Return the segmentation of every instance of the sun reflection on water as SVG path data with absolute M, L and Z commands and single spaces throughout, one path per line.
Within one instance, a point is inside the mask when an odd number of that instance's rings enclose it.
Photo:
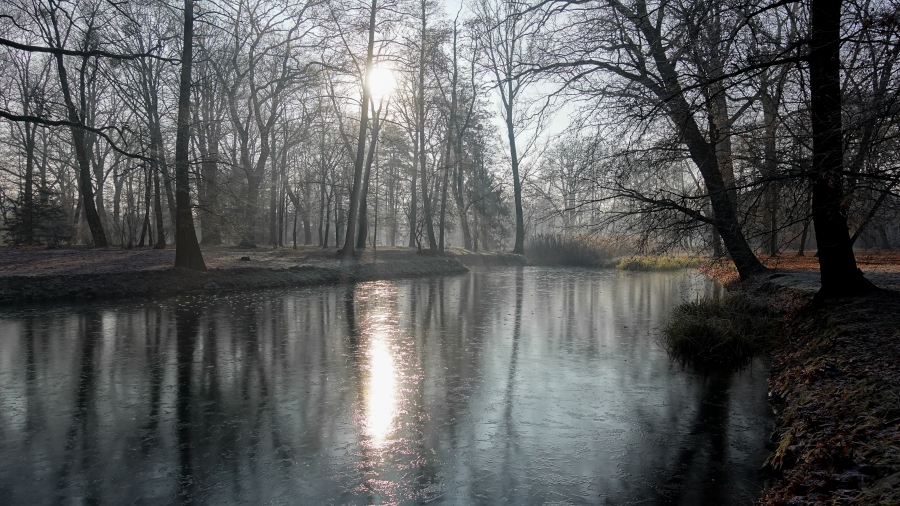
M 397 380 L 394 359 L 387 341 L 387 332 L 377 332 L 373 336 L 368 352 L 369 364 L 369 376 L 367 382 L 365 394 L 365 416 L 364 427 L 366 435 L 370 437 L 376 446 L 384 444 L 393 430 L 393 424 L 397 405 L 396 390 Z

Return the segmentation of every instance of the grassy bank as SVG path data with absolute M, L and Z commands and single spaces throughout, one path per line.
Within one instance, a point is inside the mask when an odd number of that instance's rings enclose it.
M 900 505 L 900 329 L 900 293 L 886 292 L 862 297 L 830 300 L 817 307 L 806 304 L 786 315 L 787 330 L 775 342 L 771 350 L 773 361 L 770 392 L 776 414 L 776 428 L 771 442 L 773 453 L 765 464 L 773 477 L 759 505 L 818 504 Z
M 701 265 L 701 259 L 697 257 L 679 256 L 633 256 L 620 258 L 616 262 L 616 268 L 629 271 L 669 271 L 690 268 L 695 268 Z
M 767 347 L 772 360 L 769 394 L 775 414 L 775 427 L 769 446 L 772 452 L 764 467 L 770 476 L 757 504 L 766 506 L 838 504 L 887 506 L 900 504 L 900 264 L 897 251 L 857 253 L 858 261 L 868 277 L 878 285 L 891 290 L 860 297 L 827 300 L 817 306 L 810 303 L 819 286 L 818 260 L 813 257 L 784 256 L 764 259 L 764 264 L 776 271 L 742 286 L 732 265 L 723 262 L 702 264 L 699 269 L 728 287 L 749 290 L 765 299 L 768 305 L 780 314 L 780 326 Z
M 450 257 L 422 257 L 410 252 L 375 261 L 366 259 L 326 266 L 312 265 L 296 265 L 286 268 L 259 267 L 248 261 L 245 268 L 214 268 L 204 272 L 198 272 L 172 268 L 151 270 L 126 270 L 118 272 L 108 272 L 0 277 L 0 305 L 5 305 L 57 300 L 117 299 L 135 297 L 163 297 L 193 293 L 212 293 L 225 290 L 240 290 L 306 286 L 416 277 L 463 274 L 469 270 L 457 259 Z
M 810 303 L 819 285 L 817 260 L 809 257 L 767 259 L 766 264 L 778 271 L 741 288 L 735 271 L 727 265 L 710 263 L 701 265 L 700 270 L 731 287 L 752 290 L 780 314 L 778 332 L 774 333 L 768 348 L 772 361 L 769 395 L 772 401 L 776 425 L 770 441 L 771 455 L 763 468 L 771 475 L 757 504 L 766 506 L 838 504 L 887 506 L 900 504 L 900 292 L 896 291 L 900 278 L 894 256 L 861 255 L 867 275 L 879 284 L 896 290 L 859 297 L 828 300 L 817 306 Z

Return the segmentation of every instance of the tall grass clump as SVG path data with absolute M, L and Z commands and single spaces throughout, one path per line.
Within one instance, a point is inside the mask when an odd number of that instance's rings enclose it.
M 526 249 L 529 265 L 561 266 L 606 267 L 614 265 L 613 258 L 621 251 L 621 246 L 612 239 L 584 234 L 539 234 L 532 238 Z
M 762 301 L 739 291 L 719 298 L 703 298 L 680 304 L 672 311 L 662 333 L 664 342 L 671 356 L 700 365 L 738 365 L 747 361 L 762 348 L 764 342 L 771 333 L 774 320 L 767 307 Z
M 698 267 L 700 264 L 700 259 L 696 257 L 680 256 L 633 256 L 619 259 L 616 265 L 619 270 L 636 271 L 667 271 Z

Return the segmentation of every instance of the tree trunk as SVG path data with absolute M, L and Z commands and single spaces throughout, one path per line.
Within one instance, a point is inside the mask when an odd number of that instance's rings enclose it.
M 218 220 L 216 216 L 218 200 L 218 148 L 221 124 L 212 119 L 211 111 L 210 98 L 202 94 L 204 117 L 202 122 L 199 115 L 195 112 L 195 123 L 197 134 L 197 143 L 201 158 L 201 179 L 198 186 L 199 213 L 202 230 L 201 244 L 208 245 L 220 245 L 222 241 Z
M 464 247 L 467 250 L 471 250 L 473 246 L 471 233 L 465 204 L 463 198 L 463 178 L 461 165 L 457 164 L 454 170 L 454 195 L 463 235 Z
M 150 217 L 150 213 L 152 197 L 151 191 L 152 169 L 147 168 L 146 172 L 144 198 L 145 213 L 144 214 L 144 221 L 138 246 L 143 248 L 145 234 L 146 232 L 148 240 L 147 245 L 151 245 L 153 243 L 151 230 Z
M 35 229 L 37 225 L 35 221 L 34 204 L 34 162 L 36 125 L 28 123 L 24 123 L 26 165 L 24 183 L 24 193 L 22 201 L 23 221 L 23 227 L 25 235 L 23 238 L 25 244 L 31 244 L 36 243 Z
M 360 199 L 359 221 L 356 248 L 359 249 L 365 249 L 368 232 L 367 196 L 369 191 L 371 171 L 375 157 L 380 130 L 380 116 L 382 113 L 382 109 L 380 105 L 378 110 L 374 112 L 373 120 L 372 137 L 366 158 L 363 186 Z
M 840 71 L 840 38 L 841 0 L 813 0 L 811 15 L 812 45 L 809 58 L 810 68 L 810 91 L 813 140 L 813 172 L 812 213 L 817 242 L 822 287 L 817 295 L 818 299 L 837 296 L 848 296 L 871 292 L 875 288 L 863 275 L 857 266 L 848 228 L 846 213 L 847 204 L 843 189 L 843 164 Z
M 513 179 L 516 222 L 516 233 L 515 244 L 512 253 L 517 254 L 524 255 L 524 244 L 525 232 L 522 201 L 522 192 L 519 174 L 519 162 L 517 154 L 513 121 L 512 100 L 512 83 L 509 82 L 510 91 L 509 100 L 507 105 L 506 118 L 507 135 L 509 142 Z
M 650 53 L 660 75 L 661 81 L 656 93 L 687 147 L 691 158 L 702 175 L 711 204 L 711 216 L 706 219 L 715 226 L 742 280 L 767 270 L 754 254 L 741 229 L 735 209 L 732 193 L 720 168 L 715 145 L 710 144 L 701 132 L 694 118 L 691 107 L 684 94 L 674 62 L 667 57 L 665 44 L 652 22 L 645 2 L 638 2 L 636 16 L 632 16 L 641 33 L 647 40 Z M 619 11 L 625 7 L 618 7 Z
M 764 89 L 761 98 L 763 108 L 765 129 L 763 171 L 765 177 L 769 179 L 765 189 L 766 194 L 764 220 L 768 227 L 768 255 L 775 257 L 778 253 L 778 230 L 777 215 L 778 211 L 780 186 L 776 180 L 778 163 L 776 150 L 777 144 L 778 99 L 770 94 L 767 88 L 769 84 L 767 80 L 762 80 Z
M 416 246 L 415 236 L 418 224 L 417 221 L 417 209 L 418 205 L 417 200 L 418 196 L 417 185 L 418 159 L 415 157 L 411 174 L 410 197 L 409 230 L 408 247 L 412 248 Z M 418 150 L 413 149 L 417 154 Z
M 426 232 L 429 243 L 429 250 L 433 253 L 437 251 L 437 244 L 434 229 L 431 202 L 428 192 L 427 177 L 427 158 L 425 148 L 425 86 L 424 82 L 425 70 L 426 21 L 426 0 L 421 0 L 421 37 L 419 43 L 420 47 L 418 75 L 417 120 L 417 137 L 420 171 L 420 181 L 423 203 L 423 208 Z
M 304 195 L 305 203 L 303 207 L 302 217 L 304 232 L 304 245 L 312 245 L 312 233 L 310 219 L 310 208 L 311 204 L 310 199 L 310 184 L 305 182 L 303 186 L 304 190 Z
M 193 35 L 193 0 L 184 0 L 184 26 L 178 106 L 175 151 L 176 205 L 176 248 L 175 267 L 202 271 L 206 268 L 194 228 L 190 197 L 190 180 L 189 151 L 191 116 L 190 108 Z
M 95 205 L 92 179 L 92 173 L 86 144 L 85 131 L 77 126 L 71 126 L 70 129 L 79 170 L 78 175 L 78 182 L 81 195 L 81 202 L 85 217 L 91 233 L 92 242 L 95 247 L 107 247 L 107 241 L 103 226 Z M 56 53 L 56 59 L 58 74 L 69 121 L 77 125 L 83 125 L 82 119 L 72 99 L 66 71 L 61 53 Z
M 354 253 L 354 234 L 356 230 L 362 186 L 365 154 L 366 136 L 370 95 L 369 82 L 373 60 L 376 12 L 377 12 L 377 0 L 372 0 L 370 10 L 366 63 L 364 71 L 359 131 L 353 175 L 353 183 L 350 196 L 350 204 L 344 246 L 340 253 L 346 257 L 352 257 Z
M 277 190 L 279 179 L 279 173 L 277 160 L 278 154 L 275 143 L 275 135 L 273 132 L 272 145 L 272 149 L 275 153 L 272 157 L 271 163 L 269 197 L 269 216 L 268 245 L 273 246 L 278 246 L 278 239 L 277 204 L 278 206 Z
M 328 205 L 326 202 L 326 185 L 324 179 L 324 173 L 322 174 L 323 179 L 320 185 L 319 219 L 318 232 L 319 246 L 325 247 L 325 237 L 327 237 L 327 232 L 324 231 L 326 220 L 326 216 Z
M 161 200 L 162 200 L 161 196 L 160 175 L 158 171 L 154 171 L 154 211 L 157 233 L 157 240 L 154 249 L 164 249 L 166 246 L 164 222 Z

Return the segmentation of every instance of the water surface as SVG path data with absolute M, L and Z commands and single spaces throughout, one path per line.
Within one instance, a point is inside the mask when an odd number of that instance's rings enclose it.
M 767 455 L 763 445 L 771 428 L 766 401 L 767 368 L 759 362 L 734 375 L 702 376 L 671 363 L 655 339 L 669 309 L 679 301 L 718 289 L 695 272 L 634 274 L 580 269 L 507 268 L 448 278 L 371 282 L 356 285 L 256 292 L 150 301 L 6 310 L 0 314 L 0 504 L 750 504 L 760 487 L 757 471 Z

